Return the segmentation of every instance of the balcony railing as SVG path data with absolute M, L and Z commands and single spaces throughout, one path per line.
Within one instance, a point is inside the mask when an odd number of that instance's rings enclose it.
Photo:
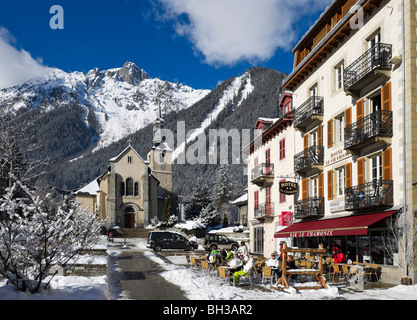
M 308 148 L 297 154 L 294 158 L 294 168 L 296 172 L 305 172 L 313 168 L 314 165 L 322 165 L 324 162 L 324 147 L 322 146 L 317 146 L 313 146 Z
M 362 81 L 375 70 L 380 69 L 389 69 L 390 67 L 389 61 L 392 57 L 392 44 L 378 43 L 376 45 L 368 50 L 344 70 L 344 87 L 345 91 L 359 90 L 363 86 Z M 368 80 L 373 82 L 373 78 Z
M 345 188 L 345 209 L 351 211 L 359 211 L 364 209 L 368 209 L 378 207 L 389 207 L 393 205 L 393 180 L 388 180 L 376 179 L 362 185 L 354 186 L 350 188 Z
M 323 216 L 324 214 L 324 198 L 322 197 L 309 197 L 311 198 L 304 199 L 296 202 L 295 205 L 295 218 L 299 219 L 303 218 L 312 217 Z
M 379 137 L 392 137 L 393 133 L 392 116 L 392 111 L 387 111 L 379 110 L 361 119 L 357 122 L 345 128 L 344 144 L 344 148 L 348 150 L 360 149 L 366 146 L 375 142 L 374 138 Z
M 270 203 L 264 203 L 260 204 L 254 208 L 254 214 L 255 218 L 267 217 L 272 216 L 275 214 L 274 207 L 274 203 L 272 202 L 268 202 Z
M 274 164 L 270 163 L 263 163 L 259 165 L 252 169 L 251 174 L 251 182 L 256 184 L 259 185 L 265 186 L 266 184 L 273 183 L 274 175 Z
M 298 128 L 304 131 L 308 125 L 313 124 L 317 122 L 321 122 L 324 110 L 324 98 L 319 96 L 312 96 L 300 106 L 294 110 L 294 127 Z

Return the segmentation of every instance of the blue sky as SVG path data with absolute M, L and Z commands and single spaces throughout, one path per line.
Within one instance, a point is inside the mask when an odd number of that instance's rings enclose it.
M 86 72 L 94 68 L 105 69 L 120 67 L 127 61 L 131 61 L 148 72 L 150 76 L 186 84 L 195 88 L 214 89 L 219 82 L 243 73 L 252 66 L 262 66 L 288 73 L 292 71 L 293 61 L 292 48 L 331 0 L 142 0 L 74 0 L 34 1 L 13 0 L 0 3 L 0 87 L 6 87 L 14 79 L 18 82 L 38 73 L 43 67 L 55 67 L 68 72 L 77 71 Z M 51 5 L 60 5 L 64 10 L 64 30 L 51 30 L 49 23 L 54 14 L 49 13 Z

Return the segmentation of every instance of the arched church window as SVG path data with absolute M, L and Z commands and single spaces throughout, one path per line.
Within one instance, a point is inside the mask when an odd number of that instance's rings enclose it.
M 139 194 L 139 184 L 140 183 L 136 182 L 134 184 L 134 196 L 138 196 Z
M 134 187 L 133 184 L 133 180 L 132 178 L 128 178 L 126 181 L 126 196 L 132 196 L 134 195 L 133 190 L 134 192 L 133 187 Z

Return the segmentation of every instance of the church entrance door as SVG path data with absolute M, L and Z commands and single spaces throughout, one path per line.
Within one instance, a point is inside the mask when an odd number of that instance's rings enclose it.
M 125 216 L 125 220 L 124 227 L 127 228 L 134 228 L 135 226 L 135 216 L 133 208 L 129 207 L 127 209 L 126 207 L 124 218 Z

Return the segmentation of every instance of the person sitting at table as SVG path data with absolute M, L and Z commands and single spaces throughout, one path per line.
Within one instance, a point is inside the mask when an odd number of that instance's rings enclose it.
M 217 260 L 220 264 L 222 260 L 220 253 L 216 250 L 214 248 L 214 251 L 213 249 L 207 257 L 207 260 L 212 261 L 214 261 L 214 259 L 218 259 Z
M 236 252 L 234 252 L 234 256 L 233 259 L 230 260 L 229 265 L 230 267 L 236 271 L 241 270 L 243 266 L 243 262 L 238 255 L 238 253 Z
M 287 258 L 286 269 L 288 271 L 293 269 L 297 269 L 295 262 L 294 258 L 293 260 L 293 256 L 292 254 L 288 254 Z M 292 275 L 292 279 L 297 279 L 297 275 Z
M 276 253 L 273 252 L 271 255 L 271 258 L 266 261 L 265 266 L 275 268 L 279 268 L 279 262 L 277 258 L 276 260 Z
M 228 254 L 228 253 L 226 249 L 222 249 L 220 252 L 220 253 L 222 260 L 225 259 L 226 259 L 226 258 Z
M 294 261 L 293 256 L 292 254 L 288 254 L 287 257 L 286 269 L 288 270 L 292 269 L 296 269 L 295 260 Z
M 250 276 L 250 272 L 251 273 L 254 266 L 254 259 L 252 258 L 250 258 L 248 262 L 243 266 L 243 270 L 237 271 L 234 272 L 234 283 L 237 284 L 239 276 Z
M 275 250 L 271 255 L 271 258 L 266 261 L 265 266 L 267 267 L 271 267 L 272 269 L 272 274 L 278 276 L 279 274 L 279 262 L 277 258 L 276 257 L 277 255 Z

